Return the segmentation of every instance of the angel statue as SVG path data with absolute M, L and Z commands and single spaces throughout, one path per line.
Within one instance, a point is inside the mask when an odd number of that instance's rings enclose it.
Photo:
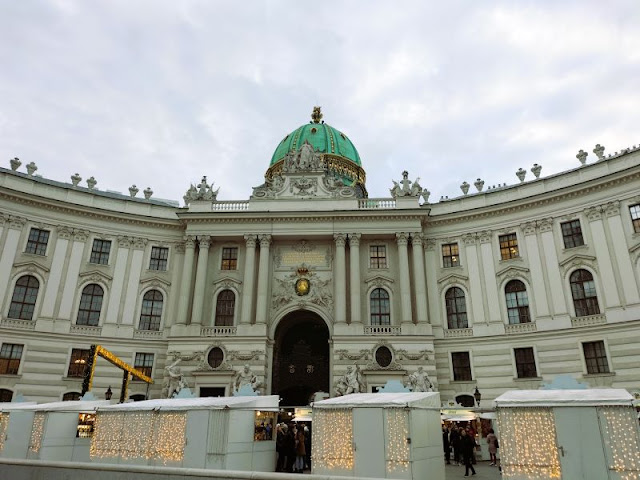
M 182 360 L 178 357 L 173 363 L 165 367 L 166 372 L 168 377 L 165 381 L 165 389 L 167 398 L 172 398 L 176 395 L 183 389 L 189 387 L 184 379 L 184 375 L 181 371 L 180 367 L 176 365 Z

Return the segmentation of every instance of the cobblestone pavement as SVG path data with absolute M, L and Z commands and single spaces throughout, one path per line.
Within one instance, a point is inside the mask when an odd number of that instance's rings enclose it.
M 472 476 L 467 477 L 476 480 L 499 480 L 501 477 L 497 467 L 492 466 L 491 467 L 487 461 L 483 461 L 477 463 L 474 467 L 478 475 Z M 458 466 L 452 465 L 445 465 L 445 474 L 446 480 L 460 479 L 464 478 L 465 468 L 463 465 Z

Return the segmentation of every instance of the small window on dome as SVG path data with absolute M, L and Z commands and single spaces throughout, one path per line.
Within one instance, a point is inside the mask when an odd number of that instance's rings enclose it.
M 345 140 L 346 140 L 346 136 L 342 133 L 340 131 L 340 136 Z
M 318 131 L 317 130 L 315 127 L 311 129 L 311 133 L 314 134 Z

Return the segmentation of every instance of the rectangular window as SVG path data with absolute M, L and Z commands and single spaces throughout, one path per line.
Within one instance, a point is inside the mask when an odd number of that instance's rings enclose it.
M 238 248 L 236 247 L 223 247 L 222 251 L 222 255 L 221 270 L 237 270 Z
M 502 260 L 506 260 L 519 257 L 519 253 L 518 246 L 517 236 L 514 232 L 510 234 L 502 235 L 499 236 L 500 251 Z
M 107 240 L 98 239 L 94 239 L 91 253 L 89 263 L 99 264 L 106 265 L 108 264 L 111 245 L 111 241 Z
M 450 244 L 442 244 L 443 268 L 455 267 L 459 265 L 459 249 L 457 243 L 452 243 Z
M 73 348 L 71 354 L 67 377 L 84 377 L 85 372 L 87 364 L 89 360 L 90 351 L 87 349 L 77 349 Z
M 533 378 L 537 377 L 537 372 L 535 360 L 534 351 L 532 347 L 527 347 L 525 348 L 514 348 L 514 352 L 517 374 L 517 378 Z
M 588 374 L 610 373 L 604 341 L 596 341 L 594 342 L 587 342 L 583 343 L 583 349 Z
M 34 254 L 43 256 L 46 254 L 46 250 L 50 231 L 48 231 L 35 228 L 31 228 L 29 235 L 27 244 L 26 249 L 26 253 Z
M 454 381 L 471 381 L 472 379 L 470 360 L 469 352 L 452 352 L 451 355 L 453 370 Z
M 17 375 L 19 368 L 24 346 L 19 344 L 14 344 L 4 343 L 0 349 L 0 374 Z
M 167 270 L 167 266 L 168 254 L 169 249 L 165 247 L 158 247 L 154 246 L 151 251 L 151 255 L 149 268 L 150 270 L 165 271 Z
M 378 269 L 387 268 L 386 245 L 370 245 L 370 268 L 374 269 Z
M 154 353 L 136 353 L 135 358 L 134 364 L 134 368 L 140 371 L 147 376 L 151 378 L 154 357 Z M 135 376 L 133 380 L 137 380 Z
M 579 220 L 572 220 L 572 221 L 561 223 L 561 227 L 564 244 L 564 248 L 572 248 L 584 245 L 583 235 L 582 234 L 580 222 Z
M 640 233 L 640 204 L 636 204 L 629 207 L 633 226 L 635 234 L 636 233 Z

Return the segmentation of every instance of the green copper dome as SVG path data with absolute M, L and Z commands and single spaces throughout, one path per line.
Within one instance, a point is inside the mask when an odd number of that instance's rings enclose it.
M 313 121 L 309 124 L 303 125 L 298 128 L 284 138 L 277 147 L 271 159 L 270 166 L 272 166 L 285 157 L 286 154 L 291 151 L 299 151 L 301 146 L 307 141 L 312 145 L 315 150 L 325 154 L 329 154 L 345 158 L 356 164 L 357 166 L 361 166 L 360 157 L 355 147 L 348 137 L 336 129 L 323 122 L 320 122 L 322 115 L 318 109 L 312 116 Z

